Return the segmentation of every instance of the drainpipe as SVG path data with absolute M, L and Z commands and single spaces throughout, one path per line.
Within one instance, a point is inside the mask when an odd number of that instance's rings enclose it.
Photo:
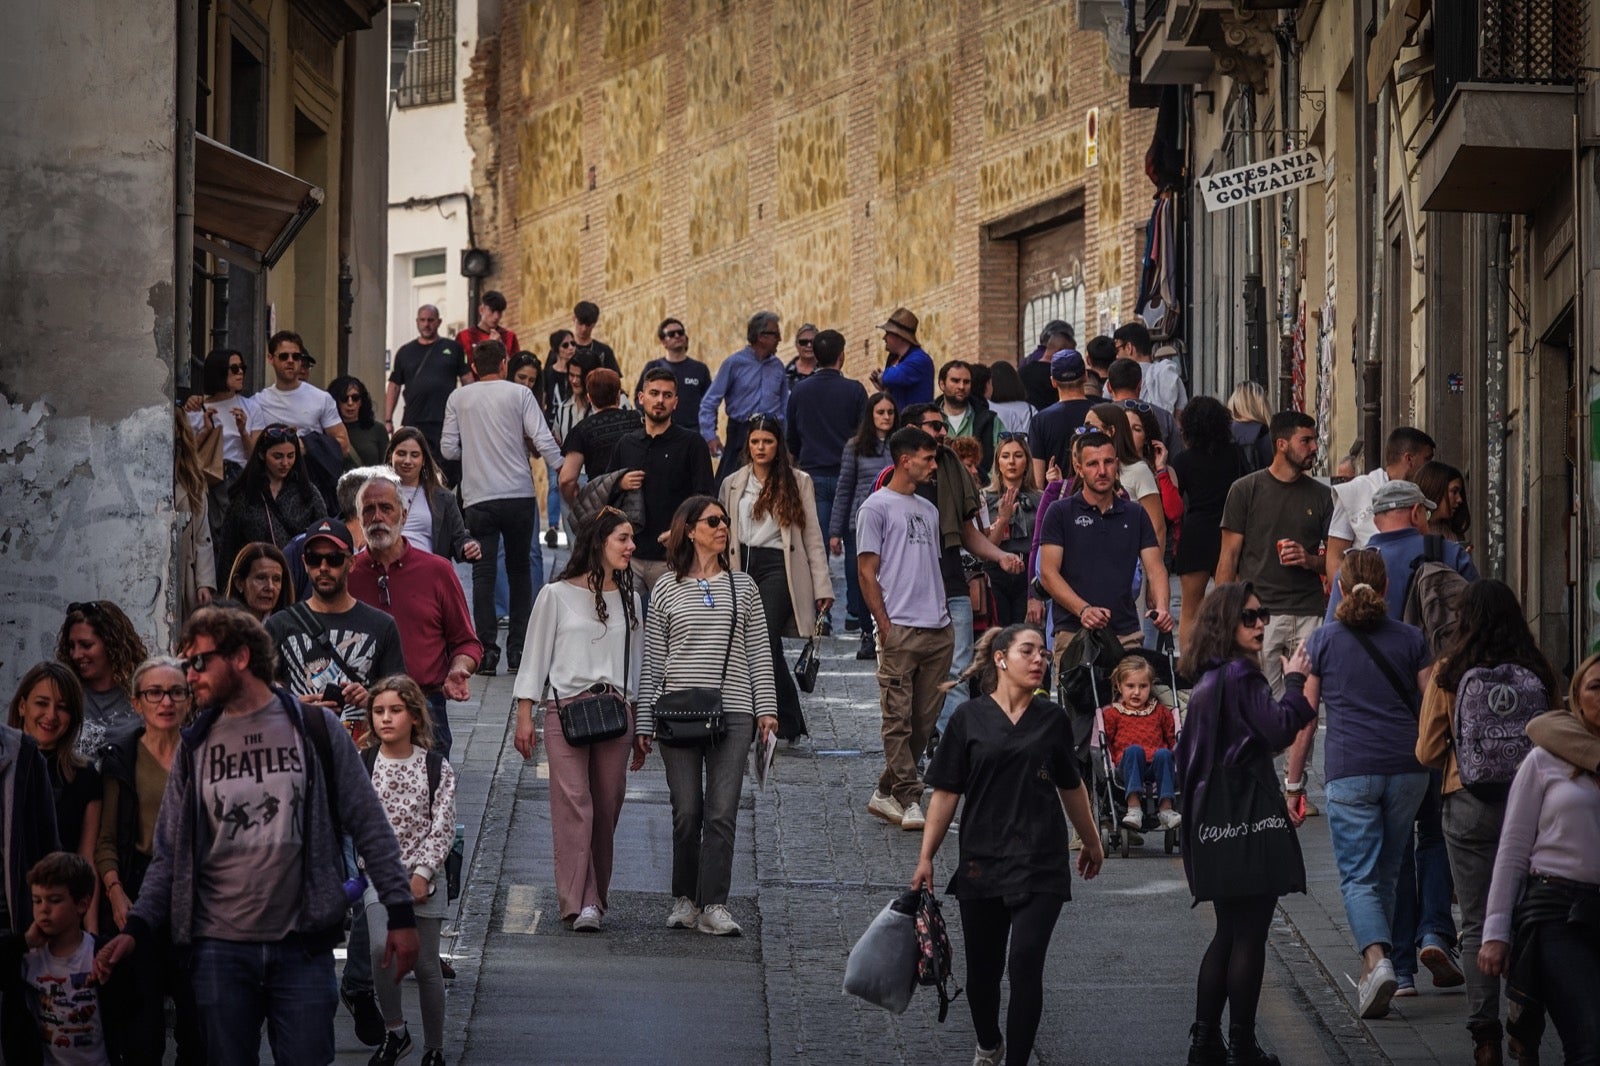
M 1297 278 L 1299 231 L 1298 220 L 1298 191 L 1291 189 L 1281 195 L 1279 233 L 1279 305 L 1278 309 L 1280 349 L 1279 409 L 1290 409 L 1293 393 L 1293 336 L 1298 318 L 1298 299 Z M 1291 12 L 1277 34 L 1280 53 L 1280 112 L 1285 130 L 1297 130 L 1300 122 L 1299 97 L 1300 84 L 1299 53 L 1296 45 L 1295 22 Z M 1305 143 L 1302 135 L 1295 148 Z
M 1354 181 L 1354 219 L 1356 239 L 1355 280 L 1351 290 L 1355 306 L 1348 318 L 1353 328 L 1349 329 L 1353 362 L 1363 362 L 1368 356 L 1363 328 L 1372 313 L 1369 303 L 1373 280 L 1369 274 L 1372 257 L 1368 244 L 1371 232 L 1370 169 L 1358 161 L 1374 158 L 1373 115 L 1366 98 L 1364 78 L 1369 48 L 1366 27 L 1369 16 L 1367 0 L 1359 0 L 1352 22 L 1353 42 L 1353 71 L 1358 72 L 1354 111 L 1354 136 L 1357 162 L 1351 168 Z M 1369 432 L 1370 426 L 1364 421 L 1357 424 L 1356 437 L 1365 443 L 1365 470 L 1377 466 L 1377 457 L 1381 452 L 1381 441 Z
M 1266 386 L 1269 379 L 1266 352 L 1266 314 L 1262 270 L 1260 201 L 1246 203 L 1246 269 L 1243 281 L 1243 296 L 1248 353 L 1249 379 Z M 1256 124 L 1255 88 L 1246 83 L 1242 90 L 1240 113 L 1247 165 L 1258 160 Z
M 1510 214 L 1501 214 L 1493 231 L 1489 233 L 1490 252 L 1486 275 L 1486 371 L 1485 402 L 1488 430 L 1486 443 L 1487 505 L 1485 574 L 1503 580 L 1506 572 L 1507 522 L 1506 497 L 1508 489 L 1506 458 L 1506 419 L 1508 380 L 1507 340 L 1509 331 Z M 1525 391 L 1524 408 L 1520 421 L 1525 453 L 1529 442 L 1529 414 Z M 1525 475 L 1523 481 L 1525 490 L 1532 478 Z
M 1387 130 L 1375 129 L 1376 153 L 1370 212 L 1370 248 L 1367 351 L 1363 369 L 1363 430 L 1369 467 L 1379 466 L 1383 446 L 1382 397 L 1383 373 L 1381 337 L 1383 296 L 1382 291 L 1384 242 L 1383 221 L 1389 171 L 1390 134 Z M 1387 78 L 1380 89 L 1376 112 L 1380 120 L 1388 113 L 1388 99 L 1392 89 L 1392 79 Z
M 174 303 L 173 342 L 174 380 L 178 388 L 190 386 L 190 358 L 194 249 L 195 126 L 197 103 L 199 37 L 198 0 L 180 0 L 177 11 L 176 160 L 174 214 Z

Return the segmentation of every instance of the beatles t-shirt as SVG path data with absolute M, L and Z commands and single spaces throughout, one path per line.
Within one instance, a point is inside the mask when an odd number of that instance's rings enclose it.
M 221 714 L 200 746 L 197 759 L 198 789 L 209 825 L 210 847 L 197 871 L 195 936 L 254 943 L 281 940 L 295 929 L 303 891 L 302 808 L 306 800 L 305 755 L 299 734 L 274 696 L 266 705 L 245 715 Z
M 69 957 L 57 958 L 47 946 L 28 950 L 23 961 L 23 978 L 37 996 L 36 1020 L 43 1049 L 43 1062 L 52 1066 L 98 1066 L 107 1062 L 98 989 L 98 985 L 91 983 L 95 948 L 93 937 L 84 934 L 78 947 Z

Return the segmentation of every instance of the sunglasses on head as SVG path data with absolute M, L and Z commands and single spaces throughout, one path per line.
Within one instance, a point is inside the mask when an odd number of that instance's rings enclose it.
M 1152 410 L 1152 405 L 1140 400 L 1126 399 L 1119 402 L 1125 409 L 1137 411 L 1141 413 L 1150 413 Z
M 1248 609 L 1241 610 L 1240 619 L 1243 625 L 1250 627 L 1260 624 L 1265 625 L 1271 621 L 1271 612 L 1266 608 Z
M 271 441 L 283 441 L 295 439 L 296 431 L 291 427 L 281 424 L 272 424 L 262 429 L 262 436 Z
M 695 521 L 699 522 L 703 522 L 708 528 L 715 529 L 720 527 L 729 521 L 726 516 L 719 514 L 712 514 L 700 518 Z
M 782 424 L 773 416 L 761 413 L 750 415 L 746 421 L 747 428 L 752 431 L 759 429 L 766 429 L 771 430 Z
M 348 559 L 347 553 L 340 551 L 324 552 L 304 551 L 302 557 L 308 569 L 314 569 L 324 564 L 334 568 L 342 567 Z
M 1000 443 L 1017 442 L 1026 444 L 1028 440 L 1028 435 L 1026 432 L 1012 431 L 1006 431 L 999 434 L 998 441 Z
M 1075 436 L 1080 436 L 1092 433 L 1099 433 L 1104 432 L 1098 427 L 1086 424 L 1076 427 L 1073 432 Z
M 68 614 L 80 613 L 86 616 L 99 616 L 104 613 L 98 600 L 97 601 L 75 602 L 67 604 L 67 610 Z

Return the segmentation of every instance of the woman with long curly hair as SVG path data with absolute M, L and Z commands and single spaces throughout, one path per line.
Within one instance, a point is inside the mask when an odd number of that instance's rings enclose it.
M 74 747 L 80 755 L 94 760 L 110 726 L 139 720 L 132 706 L 130 683 L 135 669 L 148 655 L 145 645 L 127 615 L 108 599 L 68 604 L 67 614 L 58 632 L 55 659 L 71 668 L 83 689 L 84 707 L 83 724 Z
M 384 460 L 400 478 L 400 495 L 407 508 L 405 525 L 401 533 L 412 546 L 460 562 L 472 561 L 480 557 L 479 545 L 469 534 L 456 496 L 446 485 L 440 466 L 423 434 L 413 427 L 402 427 L 390 439 Z
M 781 637 L 810 638 L 818 618 L 826 618 L 834 599 L 811 477 L 792 466 L 779 420 L 759 413 L 749 418 L 745 465 L 722 483 L 718 497 L 732 521 L 728 548 L 734 568 L 747 571 L 760 589 L 778 692 L 778 736 L 791 742 L 808 733 L 794 680 L 787 667 Z
M 1357 988 L 1359 1017 L 1382 1018 L 1399 986 L 1395 962 L 1395 914 L 1399 878 L 1418 812 L 1429 788 L 1429 774 L 1414 756 L 1418 733 L 1417 709 L 1431 670 L 1431 652 L 1420 629 L 1390 618 L 1386 598 L 1388 575 L 1382 555 L 1376 550 L 1346 552 L 1337 575 L 1342 597 L 1333 622 L 1316 630 L 1306 644 L 1311 663 L 1302 692 L 1311 707 L 1326 706 L 1326 811 L 1347 917 L 1362 964 Z M 1309 731 L 1292 746 L 1285 775 L 1288 782 L 1303 782 L 1310 745 Z M 1290 817 L 1298 825 L 1303 819 L 1304 786 L 1289 794 Z
M 277 423 L 265 427 L 258 435 L 250 457 L 234 489 L 223 525 L 221 559 L 234 558 L 247 543 L 266 542 L 281 548 L 327 513 L 323 498 L 310 479 L 303 448 L 294 428 Z
M 526 759 L 532 759 L 538 741 L 533 704 L 540 703 L 549 766 L 552 839 L 561 918 L 579 932 L 598 932 L 608 904 L 614 835 L 626 789 L 626 767 L 635 744 L 632 715 L 622 736 L 584 745 L 569 743 L 562 730 L 559 707 L 577 697 L 610 691 L 632 706 L 638 699 L 644 640 L 640 629 L 641 605 L 634 589 L 630 564 L 635 545 L 633 527 L 621 510 L 607 506 L 580 528 L 571 558 L 558 579 L 544 586 L 532 608 L 515 688 L 516 712 L 515 748 Z M 645 753 L 637 749 L 631 768 L 642 768 Z
M 295 591 L 285 556 L 276 546 L 265 542 L 254 542 L 244 546 L 235 558 L 230 571 L 227 594 L 262 621 L 275 612 L 286 608 L 295 602 Z

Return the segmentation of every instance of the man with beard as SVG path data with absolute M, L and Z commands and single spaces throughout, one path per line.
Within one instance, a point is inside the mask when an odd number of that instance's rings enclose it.
M 357 496 L 369 550 L 354 560 L 348 579 L 349 592 L 358 600 L 391 615 L 396 620 L 406 669 L 426 695 L 435 724 L 434 749 L 448 758 L 452 742 L 446 699 L 464 701 L 470 698 L 470 679 L 482 657 L 484 648 L 475 635 L 463 590 L 451 563 L 442 556 L 412 548 L 401 534 L 407 513 L 398 478 L 386 473 L 370 479 Z
M 676 508 L 691 495 L 712 495 L 714 488 L 708 443 L 696 430 L 675 423 L 678 379 L 672 371 L 660 366 L 645 371 L 639 396 L 644 425 L 618 440 L 612 451 L 610 470 L 626 470 L 620 488 L 641 493 L 645 518 L 641 528 L 635 531 L 635 552 L 631 565 L 645 595 L 668 569 L 665 546 L 661 538 L 669 528 Z
M 391 434 L 395 431 L 394 414 L 399 399 L 404 398 L 403 425 L 418 428 L 435 454 L 439 454 L 445 402 L 467 371 L 462 345 L 457 341 L 439 336 L 441 316 L 437 307 L 428 303 L 419 308 L 416 316 L 417 338 L 401 346 L 396 353 L 385 396 L 385 429 Z
M 341 940 L 346 909 L 342 834 L 352 837 L 368 877 L 389 914 L 384 966 L 393 963 L 397 980 L 412 968 L 419 950 L 409 877 L 392 830 L 360 757 L 332 714 L 271 688 L 274 652 L 267 632 L 253 616 L 240 609 L 204 607 L 189 617 L 179 640 L 196 706 L 203 708 L 175 753 L 154 836 L 157 848 L 123 932 L 100 949 L 94 966 L 98 981 L 107 981 L 118 963 L 164 930 L 187 955 L 209 1063 L 255 1062 L 263 1023 L 267 1021 L 274 1062 L 331 1063 L 335 1057 L 334 1018 L 337 1007 L 332 949 Z

